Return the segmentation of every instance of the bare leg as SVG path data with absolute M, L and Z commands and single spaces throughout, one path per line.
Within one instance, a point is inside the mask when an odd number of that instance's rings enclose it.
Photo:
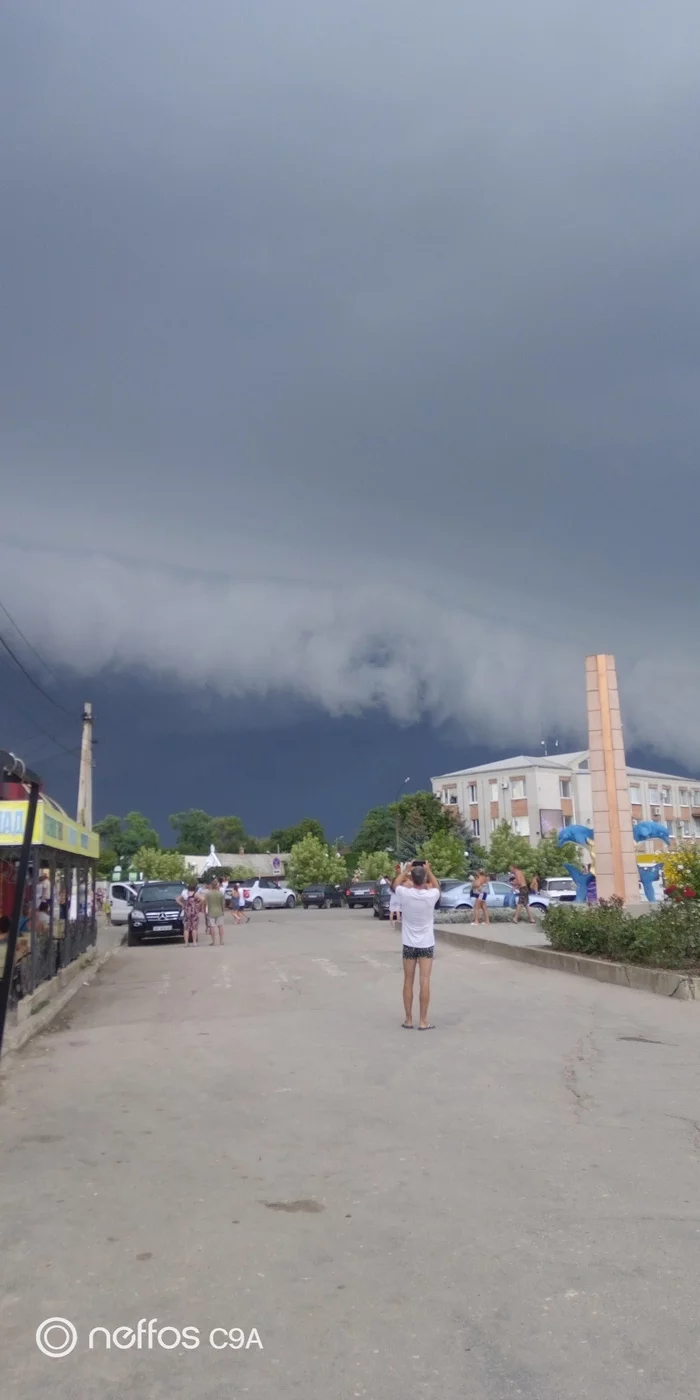
M 417 959 L 403 959 L 404 972 L 404 977 L 403 996 L 405 1015 L 404 1026 L 412 1026 L 414 985 Z
M 420 1027 L 425 1028 L 429 1025 L 428 1018 L 428 1012 L 430 997 L 430 985 L 433 962 L 433 958 L 420 958 L 419 962 L 420 972 L 419 995 L 420 1009 Z

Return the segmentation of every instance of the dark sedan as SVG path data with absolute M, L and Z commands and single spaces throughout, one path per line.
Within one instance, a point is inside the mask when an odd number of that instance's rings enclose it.
M 379 881 L 367 881 L 365 882 L 356 882 L 348 886 L 345 891 L 345 895 L 349 908 L 362 907 L 372 909 Z
M 377 886 L 373 904 L 374 917 L 381 919 L 388 919 L 390 915 L 391 886 L 388 884 L 381 884 Z
M 327 884 L 318 884 L 305 887 L 301 893 L 302 904 L 304 908 L 314 907 L 325 909 L 332 907 L 343 907 L 343 891 L 340 886 Z

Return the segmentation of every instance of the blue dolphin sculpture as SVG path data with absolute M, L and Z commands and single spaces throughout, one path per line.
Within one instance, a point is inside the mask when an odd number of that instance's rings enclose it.
M 573 825 L 559 830 L 557 842 L 559 847 L 571 842 L 576 844 L 585 845 L 588 841 L 593 839 L 594 835 L 593 829 L 587 826 L 579 825 Z
M 636 843 L 652 839 L 659 839 L 669 844 L 670 842 L 670 833 L 668 828 L 665 824 L 653 821 L 642 821 L 633 825 L 633 837 Z
M 656 894 L 654 888 L 654 883 L 658 878 L 662 868 L 661 864 L 657 864 L 653 866 L 639 866 L 639 875 L 646 898 L 651 903 L 656 902 Z
M 565 867 L 575 884 L 576 888 L 576 894 L 575 903 L 584 905 L 587 901 L 589 887 L 595 878 L 587 871 L 581 871 L 576 866 L 566 863 Z

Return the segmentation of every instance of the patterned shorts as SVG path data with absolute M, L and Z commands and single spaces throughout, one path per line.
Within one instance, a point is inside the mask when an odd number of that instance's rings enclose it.
M 414 947 L 403 945 L 403 957 L 407 960 L 414 960 L 424 958 L 432 959 L 434 955 L 434 947 Z

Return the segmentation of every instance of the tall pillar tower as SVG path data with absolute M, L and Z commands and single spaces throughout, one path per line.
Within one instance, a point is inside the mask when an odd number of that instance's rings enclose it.
M 632 831 L 632 818 L 615 661 L 612 655 L 598 654 L 586 658 L 586 682 L 589 740 L 589 768 L 591 777 L 596 877 L 598 898 L 608 899 L 616 895 L 626 903 L 639 903 L 639 877 Z
M 78 823 L 88 829 L 92 831 L 93 819 L 92 788 L 92 739 L 93 725 L 92 706 L 90 702 L 84 704 L 78 795 L 77 818 Z

